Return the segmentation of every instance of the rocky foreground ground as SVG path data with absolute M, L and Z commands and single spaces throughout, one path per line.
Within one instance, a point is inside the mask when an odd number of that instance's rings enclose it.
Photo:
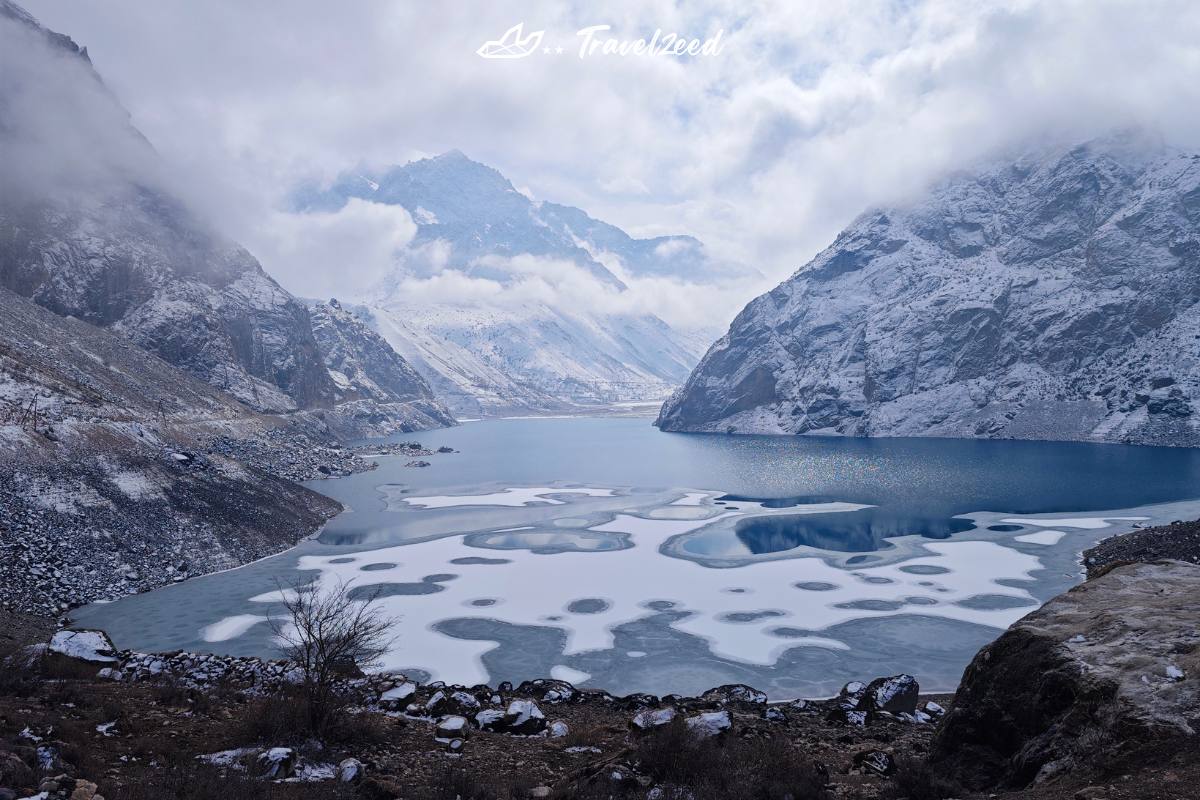
M 550 679 L 495 687 L 419 686 L 396 674 L 344 680 L 349 713 L 319 742 L 304 734 L 304 707 L 294 688 L 292 667 L 281 662 L 187 654 L 109 653 L 102 637 L 58 632 L 52 647 L 22 651 L 29 642 L 46 642 L 54 627 L 43 619 L 10 614 L 2 618 L 0 646 L 21 656 L 6 662 L 0 682 L 0 787 L 0 800 L 21 797 L 121 800 L 146 798 L 335 797 L 506 800 L 518 798 L 771 798 L 879 798 L 1150 799 L 1200 798 L 1200 616 L 1200 567 L 1182 561 L 1190 541 L 1178 525 L 1138 533 L 1147 561 L 1097 563 L 1091 579 L 1033 612 L 977 655 L 954 696 L 919 696 L 916 682 L 904 676 L 847 685 L 833 700 L 772 703 L 749 686 L 720 686 L 699 697 L 615 697 Z M 1122 545 L 1111 552 L 1135 555 Z

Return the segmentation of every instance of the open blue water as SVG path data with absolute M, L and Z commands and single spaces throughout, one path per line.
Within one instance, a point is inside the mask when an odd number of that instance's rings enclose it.
M 1102 537 L 1200 514 L 1200 451 L 1072 443 L 917 439 L 854 439 L 663 434 L 643 419 L 500 419 L 410 435 L 428 447 L 451 446 L 459 453 L 431 455 L 429 468 L 405 468 L 406 458 L 379 458 L 379 470 L 309 485 L 352 508 L 292 551 L 246 567 L 76 611 L 78 624 L 106 628 L 120 646 L 272 655 L 265 617 L 279 608 L 271 599 L 275 578 L 354 582 L 363 592 L 380 585 L 400 639 L 385 664 L 421 677 L 468 683 L 557 676 L 613 691 L 692 692 L 733 680 L 758 685 L 777 697 L 827 695 L 847 680 L 910 671 L 930 690 L 951 690 L 975 651 L 1023 614 L 1082 579 L 1077 554 Z

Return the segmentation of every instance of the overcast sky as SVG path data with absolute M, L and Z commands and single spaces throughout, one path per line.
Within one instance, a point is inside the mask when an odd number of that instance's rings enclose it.
M 533 197 L 577 206 L 638 236 L 694 234 L 720 256 L 753 264 L 775 284 L 804 263 L 866 206 L 911 197 L 934 179 L 995 149 L 1043 137 L 1081 139 L 1133 124 L 1150 126 L 1178 145 L 1200 146 L 1200 2 L 865 2 L 716 0 L 694 3 L 611 1 L 448 2 L 180 0 L 25 0 L 24 6 L 47 26 L 87 46 L 93 62 L 193 201 L 256 254 L 285 287 L 304 295 L 328 289 L 302 265 L 303 254 L 359 247 L 363 261 L 385 259 L 403 222 L 381 213 L 324 231 L 285 214 L 286 196 L 300 181 L 330 177 L 362 160 L 397 164 L 454 148 L 496 168 Z M 600 36 L 629 41 L 667 33 L 704 40 L 723 32 L 716 56 L 579 56 L 582 28 L 608 24 Z M 483 59 L 475 51 L 520 21 L 526 33 L 542 30 L 544 51 L 521 59 Z M 724 324 L 762 285 L 738 285 L 735 291 L 693 298 Z

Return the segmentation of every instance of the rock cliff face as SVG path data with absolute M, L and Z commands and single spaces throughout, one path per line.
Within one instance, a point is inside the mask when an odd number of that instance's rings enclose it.
M 129 123 L 128 115 L 97 76 L 86 56 L 69 38 L 46 30 L 16 5 L 0 0 L 0 67 L 6 79 L 0 87 L 0 108 L 6 109 L 0 133 L 0 284 L 63 316 L 73 316 L 116 331 L 159 356 L 260 410 L 280 411 L 329 403 L 334 390 L 312 335 L 306 309 L 266 275 L 252 255 L 220 235 L 173 196 L 160 176 L 156 153 Z
M 225 238 L 178 199 L 161 176 L 157 156 L 92 68 L 85 52 L 67 37 L 47 30 L 16 5 L 0 0 L 0 110 L 0 285 L 60 315 L 74 317 L 113 331 L 258 411 L 332 410 L 330 429 L 354 436 L 440 426 L 453 421 L 417 374 L 378 337 L 351 322 L 334 320 L 327 308 L 319 319 L 329 333 L 324 351 L 314 335 L 308 308 L 278 285 L 245 249 Z M 348 383 L 340 367 L 352 363 L 357 377 Z
M 315 305 L 310 310 L 314 335 L 323 357 L 323 362 L 334 384 L 335 416 L 343 427 L 351 426 L 359 437 L 382 435 L 457 424 L 452 414 L 434 395 L 425 379 L 378 334 L 369 328 L 361 318 L 343 308 L 337 299 Z M 326 414 L 326 423 L 336 430 L 335 422 Z
M 1195 608 L 1200 601 L 1200 567 L 1176 561 L 1122 565 L 1057 597 L 1018 622 L 976 656 L 964 674 L 961 685 L 930 746 L 930 762 L 976 790 L 1019 789 L 1031 783 L 1052 781 L 1072 773 L 1085 775 L 1132 766 L 1135 771 L 1148 762 L 1166 763 L 1180 747 L 1193 746 L 1200 719 L 1200 632 L 1196 628 Z
M 662 430 L 752 433 L 1053 439 L 1184 445 L 1200 445 L 1194 401 L 1200 388 L 1200 155 L 1174 151 L 1132 134 L 1056 151 L 1039 151 L 956 175 L 912 205 L 867 211 L 837 237 L 833 244 L 781 285 L 750 303 L 662 410 L 657 423 Z

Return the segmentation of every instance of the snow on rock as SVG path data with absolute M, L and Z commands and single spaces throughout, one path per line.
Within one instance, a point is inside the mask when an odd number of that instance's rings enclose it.
M 684 722 L 699 738 L 707 738 L 718 735 L 730 729 L 732 725 L 732 719 L 728 711 L 717 711 L 703 713 L 687 717 Z
M 658 709 L 641 711 L 633 717 L 630 724 L 634 728 L 638 730 L 647 730 L 671 722 L 678 714 L 675 709 L 671 708 Z
M 63 630 L 54 634 L 49 645 L 49 650 L 71 658 L 94 663 L 114 663 L 118 661 L 116 647 L 103 630 Z
M 546 728 L 546 720 L 543 713 L 533 701 L 523 700 L 514 700 L 509 706 L 502 720 L 505 732 L 523 735 L 530 735 L 539 733 Z
M 663 407 L 656 424 L 667 431 L 875 436 L 932 436 L 1103 441 L 1194 446 L 1200 443 L 1193 399 L 1200 396 L 1200 360 L 1195 332 L 1200 326 L 1200 265 L 1194 248 L 1200 216 L 1200 155 L 1173 150 L 1131 134 L 1058 150 L 1039 150 L 957 174 L 910 206 L 873 209 L 860 216 L 823 252 L 772 291 L 752 301 L 708 352 L 685 384 Z

